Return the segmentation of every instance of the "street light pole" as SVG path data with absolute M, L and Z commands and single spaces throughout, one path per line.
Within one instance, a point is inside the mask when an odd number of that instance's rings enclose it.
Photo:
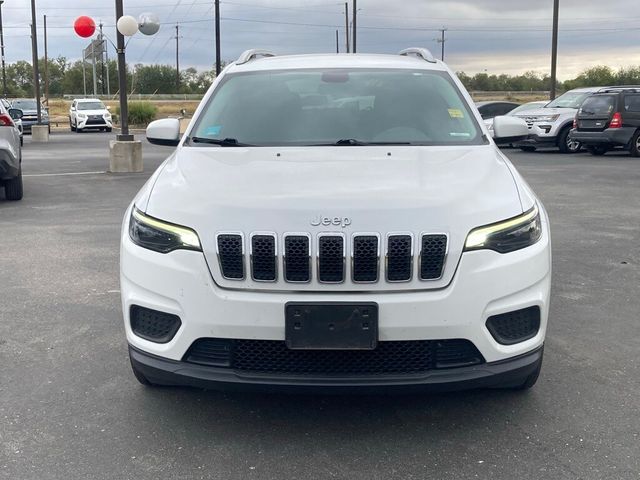
M 215 46 L 216 52 L 216 77 L 220 75 L 221 71 L 221 59 L 220 36 L 220 21 L 219 0 L 215 0 L 215 36 L 216 48 Z
M 4 0 L 0 0 L 0 44 L 1 56 L 2 72 L 3 90 L 3 94 L 6 98 L 7 94 L 6 74 L 5 65 L 5 52 L 3 31 L 2 10 L 2 5 L 4 2 Z
M 353 53 L 357 53 L 357 0 L 353 0 L 352 17 L 353 17 L 352 34 L 353 35 L 352 48 Z
M 121 133 L 117 137 L 117 141 L 134 141 L 134 136 L 129 134 L 128 115 L 127 92 L 127 78 L 125 50 L 125 41 L 124 36 L 116 28 L 117 43 L 118 73 L 119 89 Z M 115 0 L 116 22 L 124 15 L 123 0 Z
M 36 10 L 35 0 L 31 0 L 31 4 L 32 22 L 31 26 L 32 48 L 33 67 L 34 83 L 34 90 L 36 102 L 37 114 L 37 125 L 42 125 L 42 116 L 40 98 L 39 68 L 38 65 L 37 37 Z
M 558 28 L 559 6 L 559 0 L 554 0 L 553 11 L 553 24 L 552 45 L 551 68 L 551 77 L 550 96 L 550 100 L 555 99 L 556 95 L 557 61 L 558 39 Z

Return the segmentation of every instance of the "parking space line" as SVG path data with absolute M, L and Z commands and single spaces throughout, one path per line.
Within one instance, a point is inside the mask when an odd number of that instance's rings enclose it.
M 58 176 L 62 176 L 83 175 L 105 174 L 107 171 L 89 171 L 87 172 L 75 172 L 57 173 L 53 173 L 31 174 L 23 174 L 23 177 L 37 177 Z

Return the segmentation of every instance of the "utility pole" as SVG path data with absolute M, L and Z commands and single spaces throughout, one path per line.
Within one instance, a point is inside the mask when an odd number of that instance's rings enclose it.
M 345 27 L 346 49 L 346 53 L 350 53 L 350 43 L 349 22 L 349 15 L 348 2 L 345 2 Z
M 104 54 L 103 71 L 106 63 L 106 93 L 110 98 L 110 90 L 109 67 L 108 45 L 106 45 L 102 31 L 103 26 L 102 21 L 99 26 L 100 28 L 100 37 L 102 41 L 103 48 Z M 104 92 L 104 84 L 103 86 L 103 94 Z
M 179 93 L 180 87 L 180 80 L 179 57 L 179 26 L 177 23 L 175 27 L 176 31 L 176 37 L 175 35 L 176 43 L 176 93 Z
M 554 0 L 553 11 L 553 25 L 552 44 L 551 67 L 551 77 L 550 96 L 550 100 L 555 99 L 556 95 L 557 62 L 558 34 L 559 3 L 559 0 Z
M 7 91 L 6 77 L 5 62 L 5 52 L 3 31 L 2 12 L 2 5 L 4 2 L 4 0 L 0 0 L 0 44 L 1 56 L 2 72 L 3 90 L 3 94 L 6 98 L 8 92 Z
M 127 86 L 125 46 L 124 36 L 118 31 L 116 31 L 117 35 L 118 78 L 119 82 L 119 89 L 121 134 L 117 136 L 117 141 L 134 141 L 134 136 L 129 134 L 128 117 Z M 123 15 L 123 0 L 115 0 L 116 8 L 116 23 Z
M 219 4 L 219 0 L 214 0 L 215 10 L 215 26 L 216 58 L 216 77 L 220 75 L 221 71 L 220 36 L 220 19 Z
M 32 21 L 31 26 L 32 48 L 33 69 L 34 81 L 34 89 L 37 111 L 37 125 L 41 125 L 42 121 L 42 116 L 40 98 L 39 68 L 38 65 L 37 37 L 36 10 L 35 0 L 31 0 L 31 7 Z
M 335 32 L 336 49 L 336 53 L 339 53 L 339 33 L 337 28 Z
M 445 36 L 445 32 L 448 30 L 444 27 L 440 30 L 441 32 L 441 38 L 436 40 L 437 42 L 441 44 L 441 60 L 444 61 L 445 55 L 445 44 L 447 40 Z
M 104 55 L 106 51 L 103 34 L 103 24 L 104 23 L 100 22 L 99 27 L 100 32 L 99 37 L 100 42 L 101 66 L 101 85 L 102 95 L 106 94 L 105 89 L 105 66 Z
M 357 53 L 357 0 L 353 0 L 353 6 L 352 10 L 353 22 L 352 30 L 353 40 L 352 44 L 353 48 L 352 49 L 353 53 Z
M 47 17 L 48 16 L 44 15 L 44 45 L 45 65 L 44 63 L 45 71 L 45 101 L 48 108 L 49 105 L 49 78 L 48 61 L 47 26 Z

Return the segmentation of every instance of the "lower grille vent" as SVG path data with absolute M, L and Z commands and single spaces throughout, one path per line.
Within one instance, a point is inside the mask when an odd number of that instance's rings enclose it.
M 538 333 L 540 326 L 540 308 L 536 306 L 526 308 L 506 313 L 489 317 L 486 323 L 487 328 L 497 342 L 505 345 L 509 345 L 521 342 L 532 338 Z
M 445 340 L 393 341 L 379 342 L 375 350 L 289 350 L 284 341 L 254 340 L 240 340 L 203 338 L 195 341 L 183 359 L 187 362 L 212 366 L 229 367 L 237 371 L 289 375 L 352 375 L 419 374 L 435 369 L 453 368 L 484 363 L 484 358 L 470 341 L 461 339 Z

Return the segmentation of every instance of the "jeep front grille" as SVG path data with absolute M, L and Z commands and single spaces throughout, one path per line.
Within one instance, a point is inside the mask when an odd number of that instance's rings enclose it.
M 307 233 L 286 233 L 281 237 L 274 233 L 254 232 L 248 236 L 249 240 L 245 247 L 245 234 L 233 232 L 218 233 L 216 240 L 217 255 L 222 276 L 228 280 L 244 280 L 248 277 L 256 282 L 277 282 L 279 278 L 279 263 L 282 267 L 282 279 L 288 283 L 307 283 L 315 279 L 320 283 L 342 283 L 346 281 L 348 270 L 352 283 L 374 283 L 382 279 L 392 283 L 412 281 L 416 276 L 419 280 L 430 281 L 439 280 L 442 276 L 448 248 L 448 238 L 446 234 L 422 234 L 416 242 L 412 233 L 390 233 L 385 236 L 375 233 L 357 233 L 349 237 L 342 233 L 322 233 L 314 237 Z M 414 258 L 418 255 L 417 272 L 413 272 Z M 246 249 L 250 252 L 247 261 L 245 253 Z

